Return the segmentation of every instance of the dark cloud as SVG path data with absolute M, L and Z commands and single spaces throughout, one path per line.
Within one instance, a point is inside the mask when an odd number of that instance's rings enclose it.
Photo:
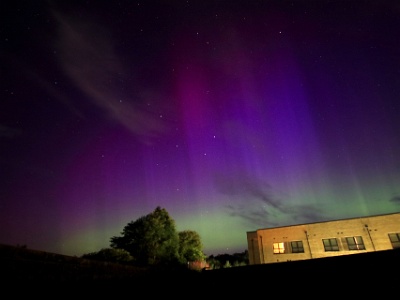
M 395 196 L 390 199 L 390 202 L 393 202 L 400 205 L 400 196 L 398 195 L 399 196 Z
M 313 205 L 297 205 L 295 206 L 291 206 L 290 209 L 290 215 L 293 219 L 293 224 L 300 224 L 307 223 L 318 222 L 326 220 L 326 214 L 324 214 L 322 210 L 317 207 Z
M 70 16 L 54 12 L 59 27 L 57 40 L 55 43 L 58 49 L 59 62 L 66 75 L 72 80 L 76 87 L 88 97 L 93 104 L 104 112 L 106 117 L 118 122 L 145 143 L 150 143 L 152 139 L 157 137 L 166 131 L 165 122 L 160 118 L 160 114 L 150 108 L 149 103 L 159 103 L 161 96 L 154 92 L 150 93 L 136 93 L 136 83 L 128 80 L 130 72 L 121 60 L 115 48 L 115 42 L 108 31 L 96 24 L 88 21 L 85 22 L 71 18 Z M 121 86 L 121 82 L 129 82 L 129 88 Z M 152 96 L 145 99 L 144 94 Z
M 273 190 L 269 184 L 247 174 L 243 173 L 241 174 L 219 174 L 215 178 L 215 187 L 219 192 L 230 196 L 235 200 L 226 206 L 229 215 L 233 217 L 237 217 L 241 219 L 250 226 L 258 228 L 271 227 L 288 226 L 286 225 L 307 223 L 326 220 L 326 216 L 320 208 L 312 205 L 293 205 L 284 197 L 275 195 L 272 191 Z
M 255 202 L 251 203 L 245 202 L 237 204 L 232 204 L 227 206 L 228 212 L 230 216 L 240 218 L 249 226 L 257 228 L 267 228 L 292 225 L 297 224 L 302 224 L 323 221 L 327 219 L 326 214 L 320 209 L 311 205 L 282 205 L 278 208 Z
M 275 208 L 279 208 L 281 203 L 275 199 L 272 194 L 270 186 L 266 183 L 262 182 L 258 179 L 247 174 L 243 173 L 239 174 L 218 174 L 215 176 L 214 183 L 217 190 L 219 192 L 226 195 L 252 200 L 256 199 L 261 201 L 266 204 Z

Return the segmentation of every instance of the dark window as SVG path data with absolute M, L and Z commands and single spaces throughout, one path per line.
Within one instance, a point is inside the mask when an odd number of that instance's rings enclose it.
M 363 240 L 361 236 L 356 236 L 354 237 L 346 237 L 347 245 L 348 243 L 349 250 L 365 250 L 365 246 Z
M 400 233 L 390 233 L 389 236 L 389 238 L 391 242 L 393 249 L 395 249 L 400 248 Z
M 292 253 L 304 253 L 304 251 L 303 242 L 301 241 L 291 241 L 290 244 L 291 245 Z
M 336 238 L 332 238 L 328 239 L 322 239 L 325 251 L 339 251 L 339 248 L 338 243 Z

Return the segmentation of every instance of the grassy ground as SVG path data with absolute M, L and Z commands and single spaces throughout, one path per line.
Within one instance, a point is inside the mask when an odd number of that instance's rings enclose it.
M 220 296 L 225 298 L 229 295 L 236 296 L 241 293 L 248 295 L 260 293 L 267 295 L 273 292 L 283 296 L 291 297 L 304 296 L 304 293 L 315 293 L 318 289 L 322 293 L 356 295 L 364 294 L 368 296 L 373 292 L 388 296 L 397 289 L 400 281 L 400 250 L 392 250 L 302 261 L 283 262 L 265 265 L 243 266 L 215 270 L 199 271 L 146 268 L 141 268 L 112 263 L 106 263 L 15 247 L 0 245 L 0 268 L 1 278 L 0 283 L 4 291 L 10 289 L 15 294 L 27 292 L 30 296 L 34 293 L 54 295 L 53 290 L 59 296 L 73 295 L 85 293 L 89 296 L 112 296 L 129 294 L 134 295 L 162 296 L 167 295 L 198 297 Z

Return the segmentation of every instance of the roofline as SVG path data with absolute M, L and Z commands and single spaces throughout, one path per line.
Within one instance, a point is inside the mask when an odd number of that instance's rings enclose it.
M 248 234 L 253 233 L 255 233 L 260 230 L 273 229 L 288 227 L 299 226 L 309 225 L 314 224 L 331 222 L 338 221 L 342 221 L 355 219 L 370 218 L 376 217 L 383 216 L 393 215 L 400 214 L 400 210 L 399 212 L 382 214 L 372 215 L 366 216 L 352 217 L 340 219 L 333 219 L 329 220 L 321 221 L 306 223 L 296 224 L 288 225 L 273 227 L 268 227 L 260 228 L 256 230 L 251 231 L 247 231 Z

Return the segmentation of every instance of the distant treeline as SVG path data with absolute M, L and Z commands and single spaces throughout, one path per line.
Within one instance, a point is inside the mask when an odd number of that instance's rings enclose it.
M 23 247 L 16 246 L 0 245 L 0 257 L 1 269 L 0 267 L 1 278 L 8 280 L 33 280 L 66 281 L 75 280 L 82 281 L 88 281 L 124 278 L 142 276 L 149 272 L 149 268 L 140 267 L 108 262 L 92 260 L 41 251 L 33 250 Z

